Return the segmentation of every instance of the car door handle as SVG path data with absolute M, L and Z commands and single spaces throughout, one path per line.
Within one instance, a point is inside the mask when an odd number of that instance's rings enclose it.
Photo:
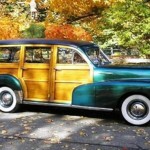
M 27 70 L 27 68 L 23 67 L 20 68 L 23 70 Z
M 54 68 L 55 71 L 62 71 L 62 69 Z

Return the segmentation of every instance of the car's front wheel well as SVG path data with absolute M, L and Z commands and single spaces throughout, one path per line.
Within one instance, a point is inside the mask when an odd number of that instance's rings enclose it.
M 150 95 L 147 94 L 143 92 L 128 92 L 130 93 L 126 93 L 120 97 L 116 107 L 116 109 L 119 109 L 120 110 L 123 102 L 126 98 L 132 95 L 142 95 L 148 98 L 149 99 L 150 99 Z

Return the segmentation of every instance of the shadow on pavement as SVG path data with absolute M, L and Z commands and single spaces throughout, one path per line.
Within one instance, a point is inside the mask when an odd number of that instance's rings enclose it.
M 124 121 L 119 111 L 113 112 L 98 111 L 92 110 L 87 110 L 71 108 L 56 107 L 46 106 L 40 106 L 26 105 L 22 105 L 21 110 L 20 108 L 20 112 L 24 112 L 28 111 L 31 112 L 48 113 L 58 115 L 62 115 L 79 116 L 88 117 L 92 118 L 96 118 L 105 119 L 105 121 L 112 121 L 112 120 L 116 122 L 120 122 L 118 123 L 124 122 Z

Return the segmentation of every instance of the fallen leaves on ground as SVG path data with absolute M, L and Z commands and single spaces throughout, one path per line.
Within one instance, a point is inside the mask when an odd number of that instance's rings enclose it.
M 108 142 L 113 140 L 114 138 L 114 136 L 106 136 L 105 135 L 104 140 Z
M 60 143 L 60 139 L 56 137 L 52 138 L 51 138 L 44 140 L 44 143 L 47 144 L 56 143 Z
M 84 129 L 82 129 L 79 133 L 79 135 L 83 137 L 88 136 L 88 135 Z
M 54 122 L 53 121 L 52 119 L 45 119 L 45 122 L 50 123 Z
M 137 128 L 139 129 L 133 130 L 137 135 L 138 136 L 144 135 L 148 137 L 149 135 L 149 133 L 144 130 L 146 129 L 142 128 Z
M 3 130 L 2 129 L 1 134 L 7 134 L 7 130 Z

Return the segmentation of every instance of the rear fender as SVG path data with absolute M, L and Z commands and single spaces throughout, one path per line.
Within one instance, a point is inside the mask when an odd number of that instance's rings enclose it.
M 12 89 L 15 93 L 18 101 L 18 103 L 22 103 L 23 97 L 23 91 L 20 81 L 15 77 L 11 75 L 4 74 L 2 75 L 1 73 L 0 78 L 0 87 L 8 87 Z
M 15 77 L 11 75 L 3 74 L 5 75 L 0 75 L 0 87 L 4 86 L 9 87 L 14 90 L 20 91 L 21 89 L 22 91 L 22 87 L 19 80 Z

